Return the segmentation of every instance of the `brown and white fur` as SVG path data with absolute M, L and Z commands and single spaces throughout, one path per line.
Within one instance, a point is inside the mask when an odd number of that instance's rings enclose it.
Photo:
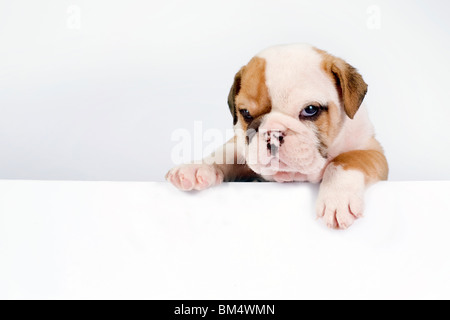
M 328 226 L 334 228 L 347 228 L 363 214 L 363 201 L 365 188 L 372 183 L 387 179 L 388 165 L 382 148 L 374 136 L 374 131 L 365 107 L 362 103 L 367 91 L 367 85 L 356 69 L 341 59 L 308 45 L 298 44 L 271 47 L 258 54 L 236 74 L 228 102 L 234 121 L 235 137 L 225 144 L 223 148 L 204 160 L 202 164 L 187 164 L 176 167 L 169 171 L 165 178 L 181 190 L 201 190 L 226 181 L 250 180 L 254 178 L 279 182 L 308 181 L 316 183 L 322 180 L 317 203 L 317 216 L 323 218 Z M 306 109 L 318 112 L 313 117 L 306 113 Z

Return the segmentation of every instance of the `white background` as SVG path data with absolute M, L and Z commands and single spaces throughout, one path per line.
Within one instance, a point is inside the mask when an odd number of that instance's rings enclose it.
M 221 1 L 201 0 L 187 1 L 39 0 L 0 0 L 0 179 L 142 180 L 162 181 L 165 173 L 172 165 L 171 152 L 176 143 L 170 139 L 174 130 L 181 128 L 194 132 L 194 121 L 203 121 L 203 129 L 218 128 L 224 132 L 233 125 L 226 102 L 235 72 L 255 54 L 267 46 L 283 43 L 307 42 L 343 58 L 359 69 L 370 87 L 366 101 L 379 138 L 384 146 L 390 163 L 392 180 L 450 180 L 450 114 L 449 63 L 450 49 L 448 13 L 450 9 L 450 2 L 444 0 L 422 1 L 343 1 L 233 0 Z M 374 5 L 381 11 L 380 28 L 372 28 L 373 11 L 367 9 Z
M 323 221 L 315 219 L 315 202 L 319 187 L 313 184 L 229 183 L 196 194 L 179 192 L 167 183 L 147 182 L 10 181 L 0 181 L 0 299 L 217 299 L 450 299 L 450 263 L 448 226 L 450 222 L 450 182 L 380 182 L 367 191 L 365 216 L 346 231 L 329 230 Z M 242 204 L 236 205 L 236 199 L 265 199 L 251 202 L 250 211 Z

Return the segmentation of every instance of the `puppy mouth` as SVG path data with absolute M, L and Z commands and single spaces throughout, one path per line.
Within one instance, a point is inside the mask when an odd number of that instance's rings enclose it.
M 278 159 L 273 159 L 269 165 L 260 168 L 260 174 L 271 177 L 274 181 L 283 183 L 287 182 L 300 181 L 303 175 L 297 170 L 293 169 L 280 160 Z
M 321 157 L 318 159 L 314 157 L 308 158 L 308 160 L 297 163 L 290 164 L 290 162 L 285 160 L 278 154 L 278 155 L 270 157 L 269 159 L 265 159 L 264 163 L 259 163 L 252 168 L 255 172 L 264 176 L 272 176 L 277 181 L 286 182 L 291 181 L 295 181 L 299 176 L 308 175 L 314 175 L 320 172 L 325 164 L 326 159 Z
M 260 169 L 263 174 L 264 174 L 264 172 L 272 174 L 272 175 L 278 173 L 287 173 L 298 172 L 298 171 L 287 164 L 282 160 L 278 157 L 271 157 L 268 162 L 264 164 L 262 162 L 260 165 Z
M 271 167 L 274 167 L 279 169 L 278 172 L 291 172 L 296 171 L 296 170 L 292 168 L 287 164 L 284 162 L 279 158 L 273 158 L 271 161 Z

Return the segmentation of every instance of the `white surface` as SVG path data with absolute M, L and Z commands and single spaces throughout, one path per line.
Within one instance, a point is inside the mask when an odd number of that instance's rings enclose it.
M 194 135 L 194 121 L 203 121 L 203 129 L 217 128 L 225 135 L 225 130 L 233 127 L 226 101 L 235 73 L 257 53 L 267 46 L 283 43 L 308 42 L 346 59 L 360 70 L 369 85 L 369 92 L 366 101 L 379 138 L 386 150 L 391 167 L 391 180 L 450 180 L 450 127 L 447 122 L 450 117 L 448 81 L 450 48 L 450 1 L 444 0 L 316 0 L 229 0 L 225 1 L 193 0 L 146 1 L 142 0 L 0 0 L 0 179 L 42 179 L 162 181 L 165 173 L 172 165 L 171 150 L 178 143 L 171 140 L 173 131 L 182 128 Z M 379 23 L 374 22 L 374 6 L 380 11 Z M 192 138 L 197 142 L 203 140 L 201 135 Z
M 331 231 L 314 218 L 313 204 L 317 194 L 317 186 L 305 184 L 284 185 L 265 183 L 243 184 L 226 184 L 202 193 L 183 193 L 164 183 L 0 181 L 0 298 L 96 298 L 219 299 L 381 298 L 450 298 L 450 263 L 448 227 L 450 223 L 450 182 L 381 183 L 371 188 L 367 195 L 366 217 L 346 231 Z

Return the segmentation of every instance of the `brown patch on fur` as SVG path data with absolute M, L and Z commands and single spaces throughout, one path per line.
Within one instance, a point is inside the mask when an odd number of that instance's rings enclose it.
M 331 78 L 335 83 L 337 89 L 342 103 L 343 103 L 344 109 L 349 118 L 353 119 L 361 104 L 362 103 L 367 92 L 368 87 L 361 76 L 356 69 L 342 59 L 336 57 L 322 50 L 314 49 L 323 56 L 322 68 Z
M 328 111 L 322 112 L 318 119 L 314 121 L 314 125 L 316 126 L 317 130 L 317 135 L 320 143 L 319 150 L 322 155 L 326 154 L 326 150 L 332 143 L 338 134 L 341 128 L 342 124 L 338 107 L 335 103 L 330 102 L 328 105 Z
M 253 118 L 255 119 L 271 111 L 271 101 L 266 83 L 265 71 L 266 67 L 266 61 L 260 57 L 255 57 L 245 66 L 239 71 L 235 78 L 235 81 L 229 96 L 229 105 L 231 100 L 234 103 L 233 106 L 236 117 L 236 122 L 240 118 L 245 131 L 248 125 L 243 118 L 239 111 L 240 108 L 249 110 Z
M 262 178 L 249 168 L 247 164 L 245 164 L 245 160 L 239 157 L 240 153 L 238 149 L 238 141 L 236 136 L 235 136 L 226 143 L 221 151 L 222 159 L 217 157 L 216 152 L 212 156 L 217 159 L 215 164 L 216 168 L 220 169 L 224 175 L 224 182 L 239 181 L 250 181 L 259 180 Z M 230 156 L 227 152 L 232 152 L 232 161 L 226 159 Z M 234 145 L 232 151 L 226 146 L 230 144 Z
M 236 107 L 235 98 L 238 93 L 239 93 L 241 86 L 241 82 L 242 72 L 244 68 L 245 67 L 242 67 L 235 76 L 234 81 L 229 93 L 228 99 L 228 103 L 230 111 L 233 117 L 233 122 L 234 126 L 236 124 L 238 120 Z
M 366 183 L 372 183 L 381 180 L 387 180 L 388 176 L 388 163 L 378 142 L 373 137 L 373 146 L 379 145 L 380 149 L 372 150 L 355 150 L 341 154 L 332 160 L 332 163 L 337 166 L 341 166 L 345 170 L 358 170 L 364 173 L 365 177 Z

